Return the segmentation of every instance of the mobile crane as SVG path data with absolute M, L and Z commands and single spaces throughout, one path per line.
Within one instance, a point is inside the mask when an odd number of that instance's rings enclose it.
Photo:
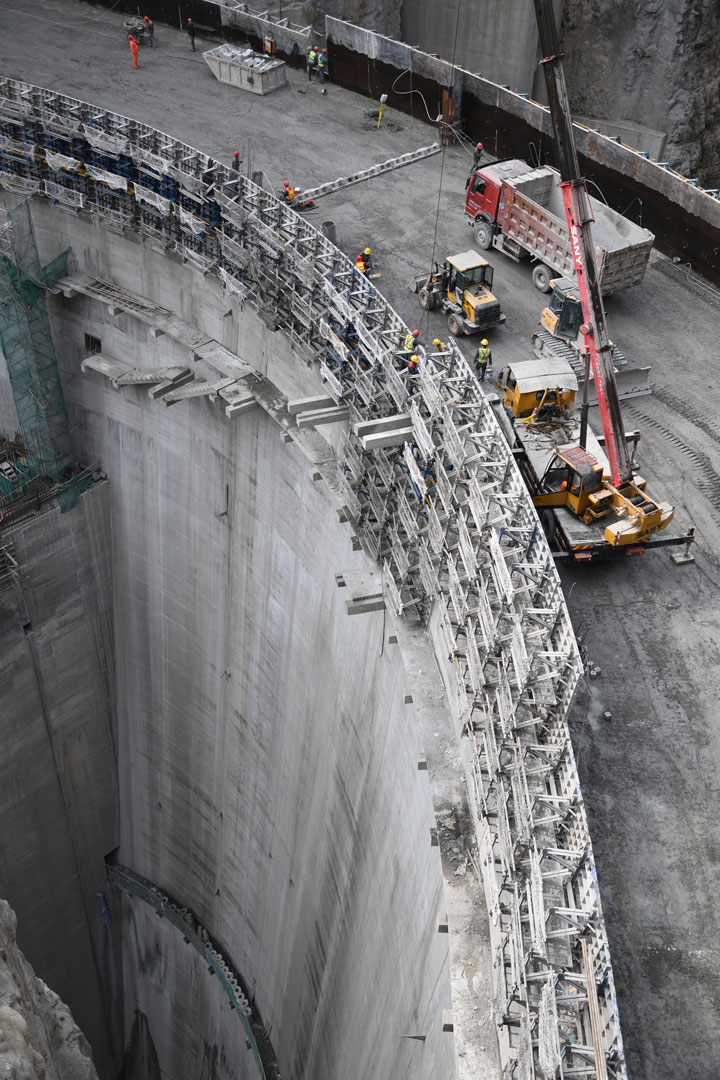
M 537 404 L 529 413 L 527 395 L 518 392 L 518 379 L 511 373 L 505 376 L 504 403 L 518 420 L 513 427 L 521 453 L 520 465 L 547 532 L 559 530 L 567 548 L 578 560 L 614 554 L 640 554 L 652 535 L 668 526 L 674 511 L 668 503 L 656 501 L 645 492 L 646 482 L 633 469 L 623 426 L 613 362 L 590 227 L 593 217 L 586 183 L 580 173 L 564 76 L 550 0 L 534 0 L 561 181 L 561 186 L 583 319 L 581 329 L 587 354 L 584 400 L 580 420 L 569 424 L 566 408 L 574 396 L 570 373 L 549 373 L 533 392 Z M 604 436 L 604 455 L 588 427 L 588 385 L 591 368 Z M 541 424 L 545 428 L 543 466 L 533 450 Z

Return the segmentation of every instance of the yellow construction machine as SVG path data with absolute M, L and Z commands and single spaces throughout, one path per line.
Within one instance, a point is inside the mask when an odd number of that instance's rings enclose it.
M 631 468 L 631 478 L 618 487 L 611 482 L 609 464 L 599 440 L 589 427 L 581 440 L 581 419 L 574 406 L 578 387 L 577 376 L 566 359 L 548 356 L 514 363 L 502 370 L 497 380 L 503 408 L 500 417 L 548 539 L 563 552 L 579 561 L 643 553 L 650 537 L 666 527 L 673 518 L 673 509 L 668 503 L 657 502 L 646 494 L 646 481 Z M 686 543 L 687 537 L 652 541 L 653 545 Z
M 413 281 L 413 291 L 418 292 L 421 305 L 428 311 L 439 306 L 448 317 L 448 330 L 455 336 L 483 331 L 501 324 L 507 318 L 501 311 L 500 303 L 492 292 L 493 269 L 486 259 L 473 250 L 468 250 L 452 256 L 448 256 L 442 264 L 434 263 L 430 274 L 416 276 Z

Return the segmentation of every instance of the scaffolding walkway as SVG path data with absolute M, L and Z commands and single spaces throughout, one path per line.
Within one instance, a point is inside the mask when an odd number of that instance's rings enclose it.
M 147 238 L 222 290 L 231 311 L 249 305 L 268 328 L 284 332 L 299 360 L 315 366 L 325 387 L 318 401 L 289 402 L 246 364 L 163 308 L 105 282 L 73 276 L 61 283 L 113 309 L 130 312 L 153 332 L 172 333 L 189 351 L 181 370 L 152 372 L 151 397 L 180 401 L 195 388 L 242 424 L 243 403 L 261 407 L 310 460 L 312 477 L 326 484 L 328 497 L 382 574 L 381 598 L 398 616 L 432 622 L 451 667 L 447 702 L 472 762 L 467 786 L 474 807 L 491 934 L 495 983 L 493 996 L 504 1078 L 563 1077 L 627 1080 L 612 969 L 588 827 L 566 717 L 582 666 L 556 569 L 532 503 L 488 400 L 454 341 L 443 352 L 421 352 L 420 374 L 410 377 L 402 345 L 408 328 L 363 274 L 306 220 L 256 184 L 157 130 L 40 88 L 0 78 L 0 186 L 51 200 L 60 211 L 83 215 L 98 226 Z M 83 363 L 133 393 L 143 392 L 140 374 L 110 358 L 87 357 Z M 342 448 L 337 454 L 315 428 L 335 421 L 343 425 Z M 47 150 L 70 161 L 49 160 Z

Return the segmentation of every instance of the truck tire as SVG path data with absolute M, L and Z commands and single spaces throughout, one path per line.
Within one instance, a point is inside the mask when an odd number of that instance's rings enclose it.
M 544 533 L 549 545 L 552 545 L 555 538 L 556 530 L 556 521 L 554 513 L 551 509 L 547 508 L 542 510 L 541 519 L 541 525 Z
M 534 268 L 532 272 L 532 279 L 534 284 L 539 291 L 546 293 L 550 291 L 550 282 L 554 275 L 552 270 L 544 264 L 539 263 Z
M 488 223 L 482 220 L 477 220 L 474 225 L 474 235 L 476 244 L 480 249 L 487 250 L 492 246 L 492 240 L 493 236 L 491 227 Z
M 419 290 L 419 299 L 422 307 L 427 311 L 433 310 L 436 305 L 436 294 L 424 287 Z
M 464 331 L 460 321 L 456 315 L 450 314 L 447 321 L 449 331 L 453 336 L 457 337 L 462 335 Z

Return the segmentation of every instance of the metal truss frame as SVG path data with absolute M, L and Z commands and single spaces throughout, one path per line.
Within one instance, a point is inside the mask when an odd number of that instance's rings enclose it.
M 316 366 L 331 399 L 348 410 L 349 422 L 337 463 L 336 489 L 342 494 L 344 516 L 367 551 L 382 568 L 387 601 L 398 615 L 425 621 L 448 659 L 453 680 L 448 695 L 471 765 L 468 787 L 474 804 L 493 948 L 494 1003 L 505 1078 L 564 1077 L 627 1078 L 617 1004 L 589 831 L 565 716 L 581 672 L 579 653 L 553 559 L 515 461 L 473 372 L 453 342 L 441 352 L 421 352 L 420 373 L 411 377 L 402 345 L 408 328 L 375 288 L 318 230 L 267 191 L 208 157 L 152 128 L 66 97 L 7 79 L 0 79 L 0 186 L 61 202 L 58 186 L 78 195 L 64 205 L 114 231 L 133 230 L 177 253 L 196 271 L 217 276 L 231 303 L 250 304 L 269 328 L 287 333 L 299 358 Z M 47 150 L 72 161 L 48 163 Z

